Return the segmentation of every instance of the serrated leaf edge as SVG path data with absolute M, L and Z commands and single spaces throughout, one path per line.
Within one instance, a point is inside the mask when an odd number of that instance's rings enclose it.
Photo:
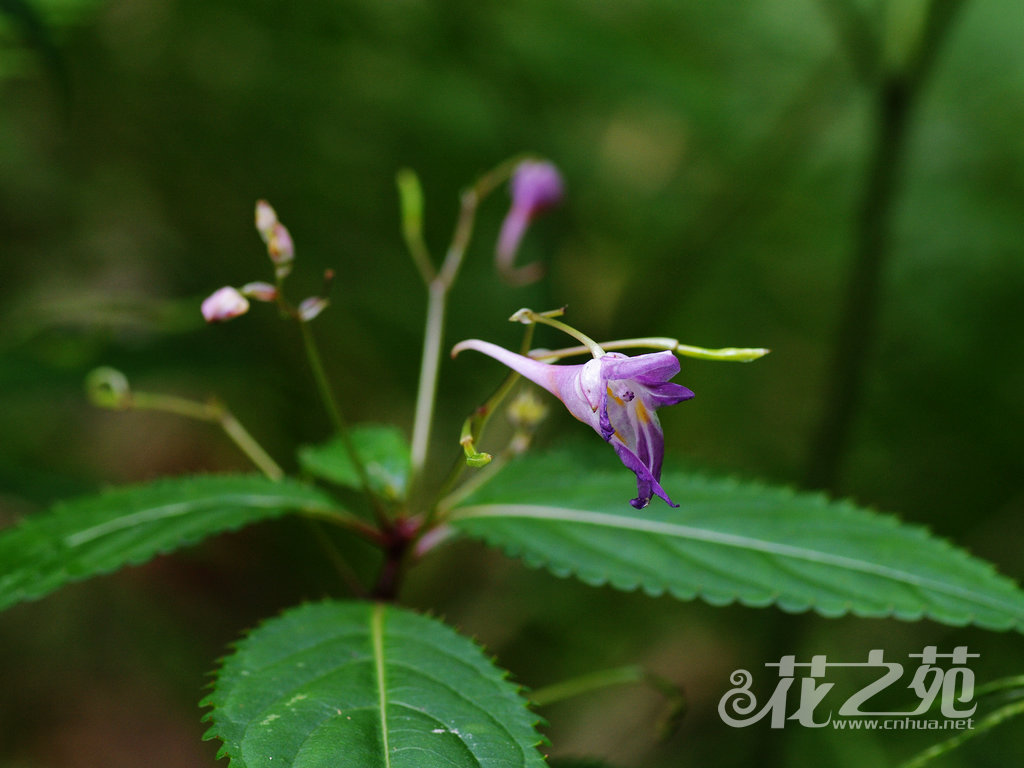
M 213 724 L 202 734 L 202 741 L 217 739 L 222 742 L 216 754 L 217 759 L 228 758 L 230 768 L 247 768 L 240 756 L 231 755 L 213 720 L 215 710 L 218 705 L 216 685 L 226 664 L 253 634 L 268 624 L 296 611 L 329 604 L 356 603 L 363 601 L 341 601 L 326 599 L 318 601 L 308 601 L 283 609 L 276 614 L 243 631 L 240 637 L 228 644 L 226 653 L 217 659 L 215 668 L 206 674 L 210 679 L 203 687 L 211 691 L 199 701 L 198 707 L 210 709 L 202 714 L 200 722 Z M 492 670 L 498 673 L 497 680 L 504 684 L 519 700 L 522 711 L 529 715 L 522 723 L 530 727 L 537 739 L 531 746 L 534 750 L 551 742 L 537 729 L 543 725 L 548 722 L 533 710 L 531 703 L 525 693 L 528 689 L 511 678 L 511 672 L 498 663 L 496 656 L 488 652 L 485 646 L 474 636 L 464 635 L 454 626 L 429 611 L 420 611 L 387 603 L 375 602 L 374 617 L 382 616 L 385 609 L 391 608 L 433 620 L 460 639 L 468 643 L 489 662 Z
M 526 504 L 491 503 L 461 506 L 452 511 L 449 521 L 457 527 L 459 519 L 500 518 L 516 517 L 569 522 L 579 522 L 655 533 L 674 528 L 689 533 L 685 538 L 758 551 L 769 554 L 842 567 L 842 563 L 870 566 L 853 570 L 894 580 L 912 586 L 943 587 L 935 591 L 976 602 L 1010 614 L 1015 613 L 1001 602 L 990 600 L 988 596 L 949 586 L 883 565 L 732 534 L 642 518 L 576 509 Z M 548 559 L 522 550 L 519 545 L 503 543 L 487 534 L 477 534 L 483 540 L 535 568 L 542 567 L 561 579 L 573 576 L 592 586 L 608 585 L 623 591 L 642 591 L 655 597 L 667 593 L 678 599 L 686 600 L 698 597 L 715 606 L 736 603 L 750 607 L 763 607 L 773 603 L 786 612 L 799 613 L 811 610 L 827 618 L 848 614 L 877 618 L 891 616 L 903 620 L 914 620 L 922 615 L 945 624 L 958 625 L 976 624 L 990 629 L 1003 630 L 1013 627 L 1024 632 L 1024 618 L 1006 623 L 979 620 L 977 614 L 968 611 L 962 618 L 954 618 L 926 609 L 912 616 L 892 606 L 882 611 L 858 610 L 848 600 L 837 610 L 820 605 L 814 600 L 802 600 L 793 604 L 783 604 L 777 592 L 769 601 L 747 599 L 735 592 L 725 601 L 697 585 L 692 596 L 666 585 L 649 585 L 638 582 L 631 585 L 616 584 L 610 577 L 584 575 L 579 568 L 568 566 L 559 567 Z M 924 526 L 902 523 L 896 516 L 869 512 L 844 502 L 831 502 L 823 495 L 815 494 L 826 507 L 835 507 L 847 516 L 866 517 L 883 521 L 890 527 L 898 527 L 937 544 L 962 561 L 983 566 L 986 572 L 1010 585 L 1017 586 L 1013 580 L 1001 573 L 988 561 L 971 557 L 966 551 L 931 533 Z M 801 552 L 824 555 L 823 560 L 796 556 Z M 629 525 L 609 526 L 605 520 L 629 521 Z M 750 542 L 765 545 L 760 547 L 744 547 L 740 542 Z M 894 579 L 895 573 L 910 577 L 904 580 Z M 519 514 L 507 514 L 511 508 Z

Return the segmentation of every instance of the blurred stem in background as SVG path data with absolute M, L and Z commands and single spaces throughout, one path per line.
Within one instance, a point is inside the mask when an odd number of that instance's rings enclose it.
M 883 274 L 890 256 L 895 206 L 901 191 L 914 110 L 939 51 L 964 0 L 932 0 L 922 6 L 922 17 L 911 35 L 900 41 L 900 51 L 885 50 L 892 36 L 873 27 L 872 20 L 848 0 L 820 0 L 820 5 L 833 26 L 836 36 L 860 82 L 871 91 L 872 123 L 863 184 L 853 231 L 851 263 L 825 384 L 823 406 L 817 427 L 811 438 L 805 469 L 804 485 L 836 493 L 850 442 L 851 431 L 861 400 L 868 361 L 877 336 Z M 796 651 L 807 626 L 806 617 L 776 615 L 769 622 L 764 635 L 768 658 Z M 790 765 L 784 741 L 768 741 L 760 757 L 763 768 Z
M 902 41 L 902 50 L 886 56 L 885 45 L 871 28 L 869 19 L 853 5 L 842 0 L 821 0 L 821 5 L 836 30 L 836 34 L 860 80 L 872 89 L 873 116 L 873 142 L 870 148 L 854 232 L 852 261 L 825 386 L 825 398 L 820 420 L 811 440 L 804 481 L 807 486 L 836 492 L 855 417 L 861 401 L 867 362 L 877 337 L 882 278 L 891 252 L 894 208 L 900 194 L 914 109 L 943 43 L 964 0 L 932 0 L 924 6 L 918 34 Z
M 0 15 L 8 18 L 26 45 L 35 50 L 56 90 L 65 118 L 69 117 L 71 98 L 71 85 L 66 62 L 63 54 L 55 42 L 49 26 L 36 6 L 27 0 L 0 0 Z

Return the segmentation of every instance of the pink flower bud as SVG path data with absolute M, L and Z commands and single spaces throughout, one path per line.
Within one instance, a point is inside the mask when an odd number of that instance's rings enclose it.
M 319 315 L 330 304 L 327 298 L 317 296 L 313 296 L 305 299 L 299 304 L 297 310 L 299 319 L 303 321 L 310 321 Z
M 531 265 L 518 269 L 513 267 L 515 256 L 529 223 L 541 212 L 558 204 L 564 196 L 564 186 L 561 175 L 552 163 L 540 161 L 524 161 L 517 166 L 510 183 L 512 205 L 503 223 L 496 248 L 496 264 L 500 272 L 513 283 L 528 283 L 540 278 L 540 265 Z
M 286 227 L 278 222 L 271 229 L 268 241 L 268 252 L 273 262 L 278 265 L 282 265 L 290 263 L 294 258 L 294 245 L 291 237 Z
M 524 209 L 530 217 L 561 202 L 564 194 L 564 184 L 560 173 L 552 163 L 544 161 L 524 161 L 517 166 L 510 183 L 510 188 L 513 208 Z
M 202 302 L 201 309 L 202 314 L 207 323 L 223 322 L 234 318 L 247 312 L 249 308 L 249 302 L 236 288 L 225 286 L 215 292 Z
M 255 225 L 257 230 L 264 241 L 268 241 L 274 227 L 278 222 L 276 213 L 272 207 L 264 200 L 260 200 L 256 202 L 255 215 Z
M 245 297 L 259 301 L 266 302 L 273 302 L 277 300 L 278 296 L 278 292 L 276 287 L 266 282 L 252 282 L 245 285 L 240 289 L 240 293 Z

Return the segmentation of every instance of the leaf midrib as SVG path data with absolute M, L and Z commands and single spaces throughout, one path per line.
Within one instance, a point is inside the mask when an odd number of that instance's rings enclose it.
M 385 674 L 383 640 L 384 610 L 383 604 L 378 603 L 374 607 L 371 617 L 371 636 L 375 669 L 376 684 L 378 689 L 378 702 L 382 741 L 382 749 L 385 768 L 391 768 L 387 715 L 387 694 L 385 684 Z
M 991 608 L 1008 612 L 1022 618 L 1018 607 L 976 592 L 872 562 L 771 541 L 666 522 L 577 509 L 525 504 L 486 504 L 461 507 L 452 512 L 451 521 L 470 518 L 524 518 L 586 524 L 604 527 L 665 535 L 742 549 L 860 572 L 915 586 L 923 586 L 948 595 L 961 598 Z
M 201 499 L 178 502 L 151 507 L 101 523 L 66 536 L 62 541 L 68 548 L 73 548 L 111 533 L 133 527 L 139 524 L 178 517 L 210 507 L 233 505 L 250 508 L 269 508 L 274 507 L 291 508 L 300 506 L 300 500 L 292 496 L 248 494 L 225 494 Z

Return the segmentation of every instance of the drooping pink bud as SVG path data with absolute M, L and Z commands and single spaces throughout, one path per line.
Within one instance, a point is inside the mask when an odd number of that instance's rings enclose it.
M 529 160 L 518 165 L 510 181 L 511 207 L 503 223 L 496 247 L 496 264 L 500 273 L 512 282 L 521 284 L 532 282 L 540 277 L 541 266 L 534 264 L 517 269 L 512 266 L 521 241 L 529 224 L 539 213 L 560 203 L 564 195 L 564 185 L 561 175 L 555 166 L 549 162 Z
M 290 273 L 294 256 L 294 245 L 290 234 L 284 225 L 277 223 L 272 230 L 268 242 L 268 253 L 275 266 L 276 275 L 280 278 L 284 278 Z
M 281 265 L 291 262 L 294 258 L 294 244 L 289 232 L 284 225 L 277 223 L 272 229 L 268 243 L 268 252 L 275 264 Z
M 276 287 L 266 282 L 251 282 L 241 287 L 240 292 L 244 297 L 263 302 L 273 302 L 277 300 L 278 296 L 278 291 Z
M 329 306 L 329 301 L 326 297 L 314 296 L 305 299 L 298 305 L 297 310 L 299 319 L 305 322 L 313 319 Z
M 207 323 L 213 323 L 224 322 L 246 313 L 249 308 L 249 302 L 238 290 L 229 285 L 219 289 L 202 302 L 201 309 L 202 314 Z

